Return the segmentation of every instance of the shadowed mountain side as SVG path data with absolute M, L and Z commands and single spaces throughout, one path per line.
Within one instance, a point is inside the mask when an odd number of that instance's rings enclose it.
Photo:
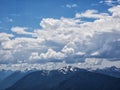
M 120 79 L 105 75 L 92 72 L 87 71 L 82 69 L 74 68 L 74 69 L 70 67 L 69 68 L 65 68 L 58 70 L 53 70 L 49 72 L 47 71 L 38 71 L 31 73 L 27 75 L 23 78 L 21 79 L 12 86 L 11 87 L 6 89 L 7 90 L 120 90 Z

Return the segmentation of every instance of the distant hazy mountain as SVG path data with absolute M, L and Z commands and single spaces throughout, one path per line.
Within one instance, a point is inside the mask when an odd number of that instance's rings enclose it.
M 120 78 L 120 68 L 116 68 L 114 65 L 113 67 L 109 67 L 107 68 L 94 70 L 93 72 L 95 72 L 107 75 L 114 77 Z
M 7 77 L 13 73 L 13 71 L 9 70 L 0 70 L 0 82 Z
M 1 81 L 0 84 L 0 90 L 3 90 L 13 85 L 14 83 L 15 85 L 15 81 L 16 82 L 22 78 L 29 73 L 30 73 L 30 71 L 28 72 L 29 71 L 24 72 L 18 71 L 13 71 L 15 72 L 11 71 L 14 72 L 8 76 Z M 6 72 L 7 72 L 7 71 L 6 70 Z
M 45 71 L 47 70 L 36 71 L 29 74 L 24 77 L 16 82 L 14 85 L 6 89 L 7 90 L 120 90 L 120 78 L 117 78 L 102 74 L 94 72 L 89 72 L 89 71 L 77 68 L 75 68 L 68 66 L 70 67 L 65 67 L 57 70 Z

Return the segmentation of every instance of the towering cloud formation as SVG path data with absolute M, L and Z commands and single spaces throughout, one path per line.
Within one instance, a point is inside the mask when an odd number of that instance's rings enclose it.
M 27 28 L 18 27 L 14 27 L 10 30 L 17 33 L 18 34 L 30 34 L 34 36 L 32 37 L 16 37 L 13 36 L 15 35 L 4 33 L 0 33 L 0 61 L 1 65 L 3 63 L 37 63 L 58 62 L 62 62 L 64 61 L 68 63 L 81 62 L 93 62 L 99 64 L 101 63 L 101 59 L 100 60 L 100 61 L 85 59 L 88 58 L 106 58 L 108 60 L 119 60 L 120 56 L 120 15 L 119 10 L 120 12 L 120 6 L 119 5 L 113 7 L 108 10 L 109 13 L 100 13 L 96 10 L 88 10 L 83 13 L 76 13 L 75 17 L 73 18 L 63 18 L 63 17 L 59 19 L 49 18 L 43 18 L 41 22 L 40 23 L 41 29 L 34 30 L 33 32 L 28 32 L 24 30 Z M 82 20 L 82 18 L 92 18 L 96 20 L 92 21 L 87 22 Z M 12 39 L 11 37 L 15 37 Z

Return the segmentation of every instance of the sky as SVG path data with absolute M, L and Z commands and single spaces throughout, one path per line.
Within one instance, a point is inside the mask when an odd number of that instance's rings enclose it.
M 77 66 L 83 65 L 81 67 L 85 66 L 86 67 L 90 66 L 97 67 L 106 67 L 115 66 L 120 68 L 120 11 L 120 0 L 0 0 L 0 69 L 11 68 L 18 67 L 19 69 L 23 67 L 29 68 L 33 66 L 36 67 L 41 66 L 45 67 L 46 66 L 50 66 L 54 68 L 55 65 L 62 63 L 70 64 L 74 64 Z

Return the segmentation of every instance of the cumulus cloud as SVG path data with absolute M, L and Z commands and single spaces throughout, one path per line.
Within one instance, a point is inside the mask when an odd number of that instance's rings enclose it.
M 57 52 L 51 49 L 47 49 L 49 50 L 45 53 L 41 53 L 40 56 L 41 59 L 48 59 L 46 60 L 53 59 L 63 59 L 64 58 L 64 54 L 63 54 L 59 52 Z
M 15 36 L 14 35 L 5 33 L 0 33 L 0 56 L 1 58 L 0 63 L 13 63 L 17 64 L 24 63 L 30 64 L 28 63 L 35 63 L 33 64 L 40 63 L 57 62 L 76 63 L 83 62 L 92 65 L 98 65 L 105 61 L 104 60 L 104 59 L 111 60 L 119 60 L 120 56 L 120 13 L 117 11 L 120 11 L 120 6 L 118 5 L 119 6 L 114 6 L 108 9 L 108 13 L 101 13 L 96 10 L 88 10 L 82 13 L 78 13 L 72 18 L 65 18 L 61 17 L 60 19 L 50 18 L 43 18 L 41 22 L 40 23 L 41 29 L 36 29 L 32 32 L 29 32 L 25 30 L 28 28 L 22 27 L 15 27 L 11 28 L 12 31 L 18 34 L 26 34 L 35 35 L 35 37 L 29 37 L 31 38 L 25 37 L 19 37 L 11 38 Z M 93 18 L 96 20 L 88 22 L 82 20 L 83 17 L 88 18 Z M 97 60 L 95 59 L 98 58 Z
M 73 27 L 75 27 L 77 24 L 78 23 L 82 22 L 79 20 L 77 20 L 73 18 L 68 18 L 70 19 L 62 17 L 60 19 L 48 18 L 43 18 L 41 22 L 40 21 L 40 25 L 43 29 L 48 30 L 59 30 L 57 29 L 62 30 L 66 28 Z
M 29 58 L 29 60 L 33 60 L 31 62 L 33 61 L 34 63 L 36 59 L 37 61 L 42 60 L 52 61 L 57 60 L 62 60 L 65 56 L 63 53 L 54 51 L 55 50 L 49 49 L 47 49 L 49 50 L 45 53 L 38 54 L 38 52 L 33 52 Z

